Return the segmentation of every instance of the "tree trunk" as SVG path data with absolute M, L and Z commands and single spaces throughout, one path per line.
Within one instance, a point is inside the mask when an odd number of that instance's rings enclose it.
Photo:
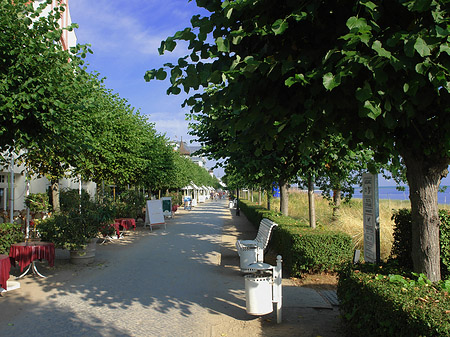
M 271 208 L 271 195 L 270 191 L 266 191 L 267 199 L 267 209 L 270 210 Z
M 438 204 L 437 195 L 438 189 L 441 179 L 447 175 L 448 162 L 441 162 L 427 158 L 419 158 L 411 153 L 406 153 L 403 157 L 407 171 L 407 176 L 410 192 L 411 209 L 412 219 L 412 259 L 415 273 L 423 273 L 433 282 L 441 280 L 440 267 L 440 248 L 439 229 L 440 223 L 438 211 Z
M 339 212 L 341 203 L 341 193 L 340 189 L 334 189 L 333 192 L 333 209 L 332 216 L 335 217 L 336 217 Z
M 286 182 L 280 181 L 280 210 L 283 215 L 287 216 L 289 215 L 288 206 L 289 196 L 288 189 L 288 185 Z
M 308 180 L 308 195 L 309 209 L 309 213 L 310 227 L 312 228 L 316 228 L 315 206 L 314 191 L 314 181 L 311 175 Z
M 262 203 L 262 193 L 261 188 L 260 186 L 258 193 L 258 205 L 261 205 Z
M 57 180 L 52 180 L 51 183 L 52 202 L 52 207 L 54 212 L 58 212 L 60 211 L 60 207 L 59 188 L 59 181 Z

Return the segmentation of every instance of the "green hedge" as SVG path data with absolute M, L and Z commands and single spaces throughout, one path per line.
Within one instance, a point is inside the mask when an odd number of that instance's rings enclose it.
M 9 254 L 9 249 L 12 244 L 24 241 L 24 235 L 21 228 L 21 224 L 2 223 L 0 226 L 0 254 Z
M 251 223 L 252 222 L 257 228 L 262 218 L 267 218 L 277 223 L 278 225 L 273 234 L 270 245 L 278 254 L 282 255 L 284 268 L 291 276 L 299 276 L 304 273 L 323 271 L 335 271 L 339 265 L 352 259 L 353 251 L 353 247 L 351 238 L 347 233 L 324 230 L 320 228 L 314 229 L 310 228 L 308 224 L 303 223 L 293 218 L 284 216 L 279 213 L 271 211 L 248 201 L 244 200 L 239 203 L 241 209 Z
M 414 274 L 407 277 L 398 274 L 404 275 L 404 271 L 385 265 L 378 266 L 366 264 L 357 266 L 348 265 L 339 272 L 338 295 L 340 302 L 341 315 L 348 336 L 450 336 L 450 299 L 449 295 L 450 281 L 434 285 L 423 275 Z
M 411 255 L 412 249 L 412 218 L 410 209 L 401 209 L 393 213 L 392 218 L 395 224 L 393 234 L 394 240 L 391 253 L 391 258 L 397 260 L 400 266 L 412 270 L 413 264 Z M 440 226 L 440 245 L 441 267 L 441 273 L 443 278 L 450 276 L 450 212 L 445 210 L 439 210 Z

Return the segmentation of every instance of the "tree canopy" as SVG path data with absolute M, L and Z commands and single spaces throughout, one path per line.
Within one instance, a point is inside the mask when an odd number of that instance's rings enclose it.
M 158 134 L 153 124 L 143 115 L 118 94 L 105 87 L 99 74 L 90 72 L 82 60 L 89 51 L 88 45 L 78 45 L 70 50 L 64 50 L 60 40 L 63 29 L 73 30 L 77 25 L 61 28 L 60 21 L 66 6 L 52 6 L 48 15 L 42 13 L 52 4 L 51 0 L 43 1 L 36 10 L 28 0 L 0 0 L 0 151 L 7 156 L 7 151 L 22 155 L 21 160 L 31 172 L 47 176 L 53 183 L 66 176 L 116 184 L 141 186 L 153 189 L 180 188 L 195 180 L 212 182 L 194 169 L 183 164 L 164 135 Z
M 167 93 L 175 94 L 203 88 L 203 92 L 193 94 L 184 102 L 216 131 L 224 126 L 232 141 L 239 137 L 238 151 L 245 151 L 243 144 L 251 146 L 257 159 L 264 156 L 264 151 L 287 153 L 293 148 L 309 163 L 316 147 L 331 135 L 341 136 L 342 144 L 351 153 L 362 147 L 373 151 L 374 159 L 380 163 L 399 163 L 399 155 L 405 163 L 413 215 L 414 268 L 418 272 L 424 272 L 434 281 L 440 279 L 437 201 L 437 188 L 442 177 L 446 175 L 450 157 L 449 135 L 446 131 L 449 121 L 450 46 L 449 9 L 448 0 L 389 1 L 347 0 L 330 3 L 326 1 L 289 1 L 281 3 L 265 0 L 251 1 L 214 1 L 198 0 L 197 4 L 212 13 L 208 17 L 193 16 L 190 27 L 178 32 L 161 43 L 160 53 L 173 50 L 178 40 L 189 41 L 190 54 L 178 60 L 178 64 L 166 64 L 164 68 L 149 70 L 145 80 L 164 79 L 169 71 L 171 84 Z M 211 140 L 211 149 L 217 150 L 212 143 L 217 141 L 199 128 L 199 132 Z

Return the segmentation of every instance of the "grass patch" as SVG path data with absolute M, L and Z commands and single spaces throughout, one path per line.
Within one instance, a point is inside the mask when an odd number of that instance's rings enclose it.
M 363 208 L 362 199 L 353 199 L 346 203 L 342 203 L 338 215 L 333 217 L 333 210 L 328 201 L 319 195 L 315 194 L 316 222 L 317 226 L 336 231 L 342 231 L 348 234 L 352 237 L 354 248 L 363 251 Z M 393 233 L 394 223 L 392 217 L 394 211 L 404 208 L 410 208 L 409 200 L 405 201 L 399 200 L 380 200 L 380 254 L 382 259 L 386 259 L 390 254 L 393 242 Z M 309 223 L 309 215 L 308 196 L 306 192 L 296 191 L 291 191 L 289 195 L 289 216 L 299 220 L 303 223 Z M 276 211 L 280 211 L 280 201 L 278 197 L 271 200 L 271 208 Z M 441 209 L 450 208 L 448 205 L 442 205 Z M 265 197 L 262 205 L 268 205 Z M 257 201 L 257 194 L 254 194 L 254 200 Z

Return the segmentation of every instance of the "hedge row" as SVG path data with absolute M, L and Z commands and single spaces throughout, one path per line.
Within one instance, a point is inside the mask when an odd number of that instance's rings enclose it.
M 400 266 L 404 267 L 410 270 L 412 269 L 413 265 L 411 254 L 412 250 L 412 218 L 410 209 L 401 209 L 393 213 L 392 218 L 395 224 L 393 234 L 394 240 L 391 253 L 391 258 L 397 260 Z M 450 276 L 450 212 L 446 210 L 439 210 L 440 226 L 440 247 L 441 269 L 442 278 L 446 278 Z
M 348 265 L 339 272 L 338 295 L 340 302 L 341 316 L 345 323 L 347 336 L 450 336 L 450 281 L 442 282 L 434 286 L 424 275 L 411 274 L 407 278 L 404 271 L 392 268 L 388 265 L 377 266 L 368 264 L 357 266 Z
M 301 274 L 322 271 L 335 271 L 339 265 L 352 259 L 353 251 L 353 247 L 351 238 L 347 233 L 324 230 L 319 228 L 315 229 L 310 228 L 308 224 L 303 223 L 290 217 L 283 216 L 279 213 L 269 210 L 245 200 L 240 200 L 240 207 L 246 218 L 258 228 L 261 218 L 267 218 L 277 223 L 278 225 L 273 234 L 270 245 L 278 254 L 282 255 L 283 259 L 284 269 L 292 276 L 300 276 Z
M 21 229 L 21 224 L 1 223 L 0 226 L 0 254 L 9 254 L 9 250 L 11 245 L 15 243 L 22 242 L 24 239 L 24 235 Z

